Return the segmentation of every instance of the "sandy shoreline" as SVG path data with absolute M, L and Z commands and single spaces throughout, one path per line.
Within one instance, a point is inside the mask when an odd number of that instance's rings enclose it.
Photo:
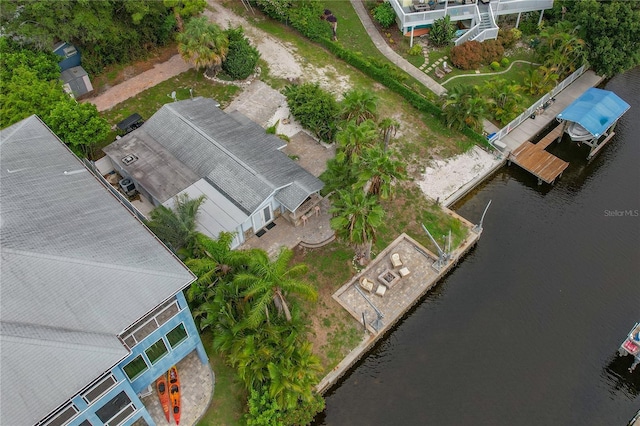
M 471 150 L 466 153 L 444 160 L 434 160 L 422 175 L 422 180 L 418 182 L 422 191 L 427 197 L 437 201 L 445 206 L 450 204 L 452 196 L 456 195 L 456 192 L 475 180 L 484 179 L 489 172 L 503 162 L 502 158 L 489 153 L 475 145 Z

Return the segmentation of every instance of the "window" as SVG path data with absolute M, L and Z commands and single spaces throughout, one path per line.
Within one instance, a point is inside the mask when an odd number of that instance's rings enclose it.
M 67 422 L 75 416 L 79 411 L 73 403 L 69 402 L 68 404 L 56 411 L 53 415 L 48 417 L 43 423 L 38 423 L 47 426 L 61 426 L 67 424 Z
M 271 221 L 272 217 L 271 216 L 271 211 L 270 206 L 268 206 L 263 209 L 263 213 L 264 221 L 265 224 Z
M 126 365 L 123 368 L 126 374 L 130 381 L 134 380 L 136 378 L 141 374 L 148 369 L 148 367 L 142 356 L 143 355 L 139 355 Z
M 180 312 L 177 300 L 174 297 L 156 308 L 150 313 L 127 329 L 121 336 L 124 343 L 129 349 L 131 349 L 170 319 Z
M 152 364 L 155 364 L 161 357 L 165 355 L 168 351 L 163 339 L 160 339 L 144 351 Z
M 82 394 L 83 399 L 89 404 L 96 400 L 117 383 L 116 378 L 111 374 L 110 374 L 102 380 L 87 391 Z
M 186 331 L 183 323 L 181 323 L 166 335 L 168 341 L 171 348 L 174 348 L 180 343 L 188 337 L 188 335 Z
M 127 395 L 123 390 L 121 392 L 99 409 L 96 411 L 96 415 L 104 424 L 115 425 L 120 423 L 135 411 L 135 408 Z

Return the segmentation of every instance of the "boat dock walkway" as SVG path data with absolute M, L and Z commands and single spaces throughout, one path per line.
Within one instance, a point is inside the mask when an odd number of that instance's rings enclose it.
M 535 118 L 531 118 L 524 121 L 507 135 L 501 138 L 501 142 L 505 143 L 508 150 L 513 152 L 521 146 L 532 139 L 551 123 L 557 115 L 587 90 L 598 85 L 603 79 L 603 77 L 596 75 L 592 70 L 588 70 L 555 96 L 555 101 L 539 114 L 535 115 Z
M 553 141 L 557 140 L 562 136 L 563 130 L 563 124 L 558 124 L 552 131 L 536 144 L 526 141 L 509 154 L 508 161 L 513 162 L 531 173 L 538 178 L 539 182 L 543 181 L 549 184 L 553 184 L 557 178 L 561 176 L 563 171 L 568 167 L 569 163 L 562 160 L 556 157 L 545 150 Z

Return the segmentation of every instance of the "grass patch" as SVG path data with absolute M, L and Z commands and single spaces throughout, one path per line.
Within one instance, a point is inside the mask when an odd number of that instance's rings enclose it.
M 215 376 L 213 399 L 208 409 L 202 418 L 196 425 L 201 426 L 246 425 L 243 417 L 245 407 L 244 403 L 247 399 L 247 395 L 243 385 L 237 375 L 236 370 L 226 364 L 223 356 L 215 352 L 212 348 L 212 338 L 209 332 L 200 335 L 209 359 L 209 362 Z

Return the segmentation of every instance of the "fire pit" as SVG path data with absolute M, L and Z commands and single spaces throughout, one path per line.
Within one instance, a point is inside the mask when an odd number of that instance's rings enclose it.
M 400 276 L 398 275 L 393 271 L 389 269 L 385 269 L 378 277 L 378 281 L 390 289 L 391 288 L 400 280 Z

